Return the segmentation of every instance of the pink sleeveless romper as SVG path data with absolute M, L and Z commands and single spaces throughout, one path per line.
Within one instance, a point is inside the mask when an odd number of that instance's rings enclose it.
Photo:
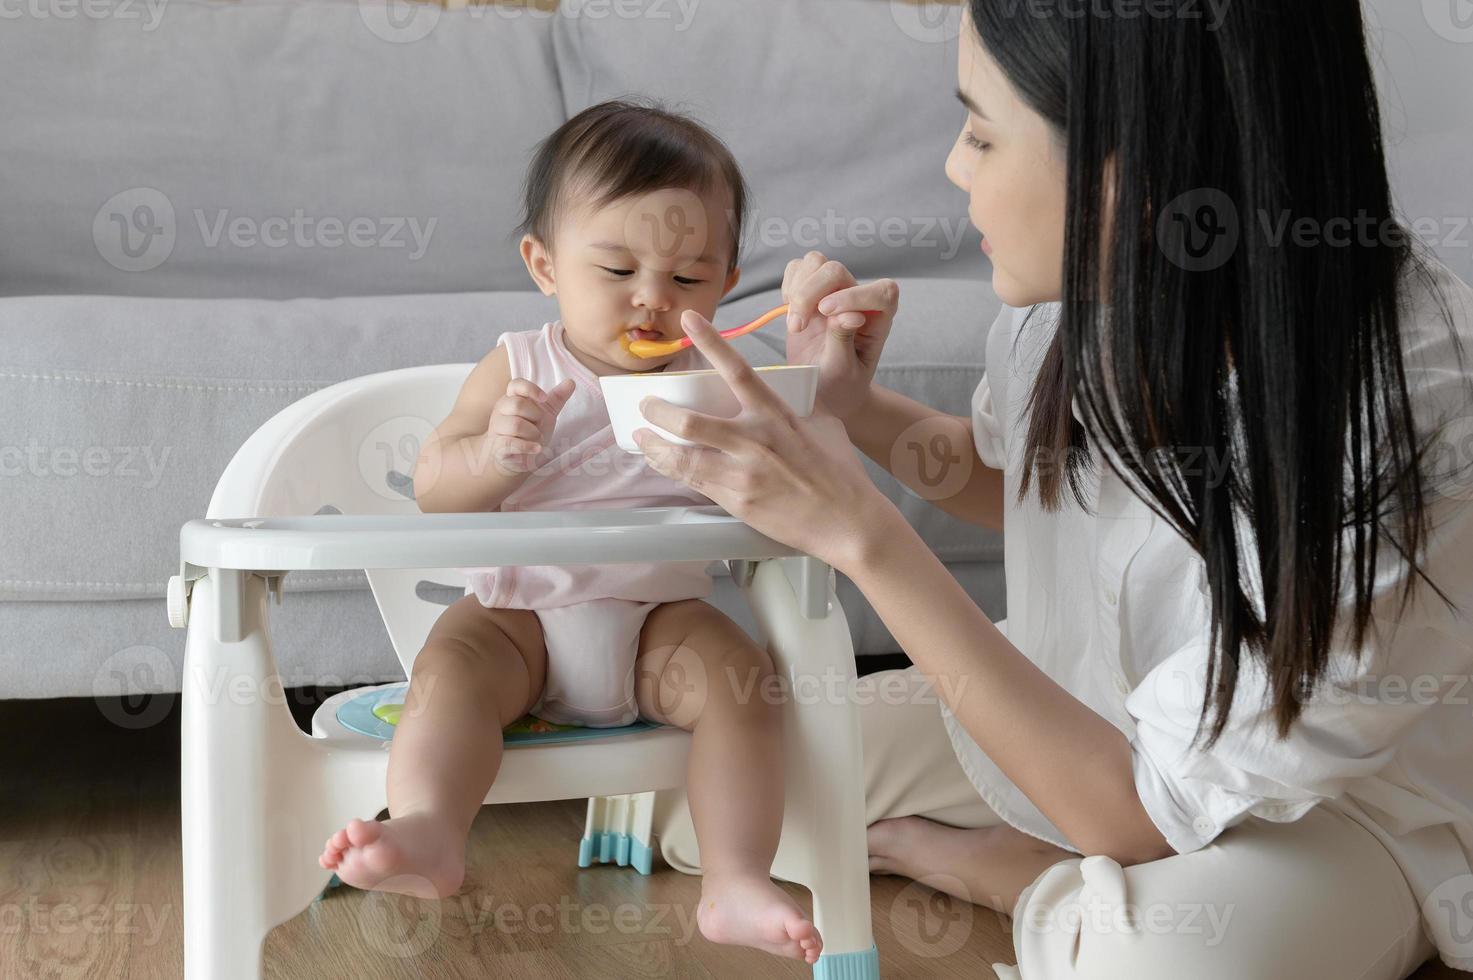
M 464 568 L 468 594 L 474 593 L 485 607 L 534 610 L 543 626 L 547 657 L 545 691 L 532 713 L 549 722 L 597 727 L 628 725 L 637 719 L 634 671 L 640 633 L 648 613 L 660 603 L 710 596 L 713 588 L 706 561 Z M 618 448 L 597 376 L 569 352 L 562 322 L 554 321 L 537 330 L 501 334 L 498 343 L 506 347 L 512 378 L 526 378 L 546 392 L 570 376 L 577 386 L 557 418 L 548 459 L 502 502 L 501 511 L 565 510 L 710 505 L 708 498 L 650 469 L 640 457 Z M 709 367 L 700 352 L 687 348 L 664 369 L 672 372 Z

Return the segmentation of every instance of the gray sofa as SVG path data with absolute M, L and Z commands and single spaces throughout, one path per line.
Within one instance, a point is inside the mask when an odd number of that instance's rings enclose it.
M 901 279 L 902 309 L 880 370 L 881 383 L 960 415 L 981 372 L 984 334 L 998 306 L 960 195 L 942 176 L 942 162 L 963 116 L 953 97 L 958 11 L 883 0 L 582 0 L 550 13 L 499 7 L 458 10 L 336 1 L 98 2 L 64 18 L 23 12 L 0 29 L 0 593 L 0 698 L 178 691 L 183 638 L 165 625 L 163 583 L 176 568 L 178 525 L 204 513 L 214 482 L 238 445 L 279 408 L 326 384 L 391 367 L 477 360 L 504 330 L 537 327 L 554 311 L 530 286 L 511 239 L 520 177 L 534 142 L 581 107 L 623 93 L 659 96 L 704 118 L 733 148 L 756 192 L 741 281 L 718 318 L 725 326 L 775 304 L 784 262 L 814 246 L 845 261 L 859 276 Z M 1459 275 L 1471 280 L 1473 30 L 1429 4 L 1370 0 L 1399 207 Z M 361 574 L 288 576 L 276 631 L 279 664 L 288 685 L 371 683 L 401 676 Z M 941 514 L 871 470 L 989 614 L 1003 614 L 1000 541 Z M 840 591 L 860 654 L 890 652 L 895 644 L 865 603 L 843 582 Z M 755 364 L 781 360 L 782 335 L 770 329 L 737 342 Z M 739 614 L 729 587 L 716 600 Z
M 620 94 L 653 95 L 700 116 L 731 144 L 755 191 L 739 283 L 718 318 L 735 324 L 777 303 L 784 264 L 813 246 L 846 261 L 860 277 L 895 276 L 903 282 L 903 311 L 880 374 L 883 383 L 960 414 L 982 370 L 983 335 L 997 308 L 962 195 L 944 180 L 941 166 L 960 118 L 953 98 L 955 31 L 882 2 L 645 4 L 637 17 L 581 3 L 557 15 L 504 8 L 453 11 L 340 3 L 169 3 L 151 26 L 145 5 L 124 16 L 12 20 L 0 34 L 0 60 L 10 92 L 0 103 L 6 179 L 0 189 L 0 331 L 0 462 L 0 698 L 178 691 L 184 635 L 167 628 L 161 594 L 177 563 L 178 525 L 204 513 L 216 478 L 244 438 L 280 408 L 325 384 L 393 367 L 479 360 L 503 330 L 539 327 L 556 308 L 531 286 L 512 239 L 521 176 L 534 143 L 583 106 Z M 274 634 L 287 685 L 368 683 L 402 677 L 361 573 L 288 576 Z M 949 519 L 885 478 L 886 488 L 991 613 L 1002 613 L 998 539 Z M 860 653 L 893 652 L 895 643 L 847 582 L 840 591 Z M 781 362 L 783 334 L 772 328 L 738 342 L 754 364 Z M 740 599 L 724 581 L 715 601 L 741 618 Z

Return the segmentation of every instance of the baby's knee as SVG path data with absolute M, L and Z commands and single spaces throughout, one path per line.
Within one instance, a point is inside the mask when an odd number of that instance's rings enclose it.
M 475 637 L 443 634 L 428 639 L 411 664 L 411 680 L 418 675 L 453 673 L 482 674 L 490 675 L 503 674 L 512 668 L 520 669 L 524 662 L 517 648 L 503 638 L 500 642 L 489 641 L 485 636 Z
M 545 655 L 540 641 L 540 628 L 534 619 L 522 622 L 509 616 L 523 611 L 486 609 L 471 617 L 461 617 L 448 623 L 446 615 L 436 624 L 412 663 L 410 674 L 411 685 L 433 678 L 451 678 L 464 683 L 493 682 L 500 688 L 511 689 L 524 685 L 531 690 L 540 690 L 545 680 Z
M 708 700 L 731 708 L 740 713 L 763 715 L 771 713 L 780 703 L 782 694 L 771 658 L 766 651 L 752 642 L 743 640 L 714 648 L 702 657 L 706 673 L 706 688 Z

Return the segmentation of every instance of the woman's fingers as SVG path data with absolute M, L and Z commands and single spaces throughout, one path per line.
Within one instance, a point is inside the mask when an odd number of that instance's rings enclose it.
M 893 315 L 898 306 L 899 294 L 898 284 L 892 279 L 885 278 L 835 291 L 823 297 L 817 302 L 817 311 L 826 316 L 854 312 L 862 315 L 870 311 Z
M 781 290 L 781 294 L 790 307 L 786 318 L 789 332 L 796 332 L 795 327 L 800 313 L 792 307 L 793 292 L 798 283 L 805 280 L 827 260 L 819 251 L 811 251 L 804 256 L 789 261 L 785 269 Z
M 782 403 L 740 354 L 698 313 L 688 310 L 682 314 L 681 322 L 697 350 L 705 356 L 730 387 L 742 406 L 749 408 Z M 723 452 L 735 452 L 741 444 L 740 428 L 732 421 L 673 405 L 655 396 L 648 396 L 640 402 L 640 415 L 677 437 Z M 661 445 L 673 446 L 660 438 Z
M 740 438 L 732 422 L 671 404 L 655 396 L 647 396 L 640 404 L 641 415 L 647 420 L 679 438 L 727 452 L 736 451 Z
M 649 429 L 641 428 L 634 432 L 634 439 L 645 455 L 646 462 L 658 473 L 710 496 L 707 490 L 719 484 L 721 465 L 725 458 L 716 450 L 700 446 L 688 447 L 670 443 Z
M 789 306 L 788 326 L 791 332 L 802 331 L 817 312 L 819 302 L 830 293 L 856 285 L 856 280 L 842 263 L 825 259 L 821 252 L 809 252 L 795 269 L 791 267 L 784 285 L 784 296 Z
M 724 379 L 744 408 L 764 408 L 782 412 L 787 412 L 786 405 L 759 377 L 751 366 L 715 329 L 704 317 L 692 310 L 686 310 L 681 316 L 681 324 L 691 338 L 695 348 L 710 361 L 713 367 Z

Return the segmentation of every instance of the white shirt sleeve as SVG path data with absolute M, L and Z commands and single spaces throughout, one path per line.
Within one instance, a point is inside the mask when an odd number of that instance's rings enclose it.
M 1033 308 L 1015 308 L 1004 305 L 1000 310 L 989 331 L 986 347 L 986 369 L 973 394 L 971 403 L 973 436 L 978 456 L 985 465 L 997 469 L 1005 469 L 1007 458 L 1008 395 L 1007 382 L 1018 374 L 1018 367 L 1011 362 L 1017 351 L 1015 338 Z
M 997 469 L 1003 469 L 1007 458 L 1002 435 L 1003 425 L 998 415 L 988 376 L 985 372 L 972 396 L 973 439 L 979 458 L 988 466 Z

